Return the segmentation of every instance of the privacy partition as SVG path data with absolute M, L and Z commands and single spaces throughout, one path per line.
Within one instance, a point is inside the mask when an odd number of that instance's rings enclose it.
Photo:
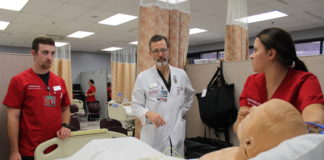
M 7 127 L 6 122 L 7 124 L 6 108 L 2 103 L 5 95 L 7 91 L 8 85 L 11 78 L 13 76 L 31 67 L 33 63 L 33 58 L 30 54 L 26 54 L 0 53 L 0 102 L 1 100 L 0 107 L 0 144 L 1 142 L 0 149 L 0 159 L 3 160 L 8 159 L 9 153 L 9 144 L 7 136 Z

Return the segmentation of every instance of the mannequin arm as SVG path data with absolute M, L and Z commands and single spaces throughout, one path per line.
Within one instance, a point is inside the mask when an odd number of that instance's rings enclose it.
M 237 118 L 233 126 L 233 129 L 236 134 L 237 132 L 238 124 L 249 114 L 250 110 L 250 108 L 246 106 L 242 106 L 241 108 L 240 106 L 240 109 L 238 113 Z

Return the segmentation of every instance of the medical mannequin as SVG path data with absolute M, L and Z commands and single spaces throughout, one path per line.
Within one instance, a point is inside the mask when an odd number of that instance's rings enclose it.
M 223 149 L 215 152 L 209 153 L 200 158 L 200 160 L 246 160 L 254 157 L 258 154 L 262 152 L 266 151 L 276 146 L 285 140 L 301 135 L 306 134 L 307 130 L 305 123 L 297 109 L 289 103 L 282 100 L 277 99 L 273 99 L 257 107 L 253 107 L 247 117 L 242 120 L 238 127 L 237 133 L 240 144 L 240 147 L 232 147 Z

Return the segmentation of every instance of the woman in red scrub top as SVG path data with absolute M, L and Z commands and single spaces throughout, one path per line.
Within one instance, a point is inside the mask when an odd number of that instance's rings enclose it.
M 319 81 L 316 76 L 308 71 L 304 63 L 297 57 L 294 43 L 289 33 L 279 28 L 269 28 L 260 32 L 256 37 L 254 44 L 254 51 L 250 58 L 252 59 L 253 70 L 258 73 L 249 76 L 246 81 L 242 92 L 240 96 L 240 110 L 236 121 L 234 125 L 234 131 L 236 132 L 238 124 L 249 114 L 249 108 L 253 106 L 257 106 L 273 98 L 278 98 L 289 102 L 299 110 L 303 117 L 304 121 L 309 121 L 324 124 L 324 100 Z
M 89 88 L 85 95 L 86 97 L 86 102 L 95 102 L 96 100 L 95 96 L 96 92 L 96 87 L 94 86 L 94 82 L 91 78 L 88 82 Z
M 96 87 L 94 86 L 94 82 L 91 78 L 88 82 L 89 88 L 85 94 L 87 104 L 85 110 L 87 114 L 89 111 L 89 107 L 88 109 L 89 103 L 95 103 L 96 101 L 95 95 L 96 93 Z

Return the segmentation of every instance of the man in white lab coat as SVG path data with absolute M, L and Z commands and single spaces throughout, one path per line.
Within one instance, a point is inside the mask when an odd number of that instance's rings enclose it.
M 193 99 L 194 90 L 187 75 L 184 70 L 172 66 L 168 64 L 169 53 L 168 50 L 168 42 L 166 37 L 159 35 L 154 35 L 149 42 L 150 48 L 150 53 L 156 63 L 156 65 L 140 73 L 137 77 L 132 97 L 132 106 L 134 114 L 141 120 L 142 127 L 141 132 L 140 139 L 159 151 L 168 155 L 184 155 L 185 124 L 184 115 L 190 109 Z

